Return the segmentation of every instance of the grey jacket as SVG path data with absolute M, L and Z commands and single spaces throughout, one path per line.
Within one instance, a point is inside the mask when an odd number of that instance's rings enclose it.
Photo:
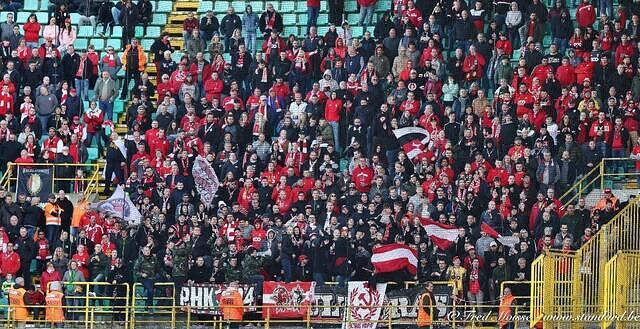
M 560 178 L 560 170 L 559 166 L 556 161 L 552 159 L 549 163 L 545 163 L 544 161 L 540 161 L 536 172 L 536 176 L 539 183 L 547 185 L 553 185 L 557 183 Z M 545 176 L 545 171 L 548 173 Z
M 114 56 L 115 65 L 114 67 L 108 66 L 105 62 L 101 60 L 99 66 L 100 64 L 100 72 L 105 71 L 109 73 L 111 78 L 114 79 L 116 78 L 117 74 L 121 69 L 122 68 L 122 64 L 120 56 L 115 55 L 117 56 Z
M 109 79 L 105 81 L 104 79 L 100 78 L 96 81 L 95 88 L 96 97 L 98 100 L 105 101 L 114 101 L 117 95 L 117 90 L 116 83 L 113 79 L 109 78 Z M 102 94 L 102 89 L 104 88 L 108 89 L 105 91 L 110 95 L 108 99 L 100 99 L 100 95 Z
M 13 33 L 13 28 L 15 25 L 15 21 L 14 23 L 2 22 L 4 23 L 0 23 L 0 37 L 4 40 L 10 40 L 11 36 Z
M 36 97 L 35 105 L 37 110 L 37 113 L 41 115 L 51 115 L 59 104 L 56 96 L 52 94 L 47 95 L 40 95 Z

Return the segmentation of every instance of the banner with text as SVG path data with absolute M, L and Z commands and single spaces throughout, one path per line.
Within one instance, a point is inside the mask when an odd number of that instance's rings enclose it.
M 289 283 L 268 281 L 263 283 L 263 302 L 264 308 L 262 314 L 263 318 L 283 319 L 300 318 L 306 317 L 309 307 L 314 300 L 315 282 L 293 282 Z
M 53 167 L 45 167 L 47 168 L 40 167 L 32 168 L 19 166 L 18 170 L 17 189 L 16 198 L 18 194 L 24 194 L 30 197 L 36 196 L 41 198 L 41 202 L 47 202 L 48 196 L 54 192 L 53 185 Z
M 228 284 L 195 284 L 191 285 L 186 285 L 181 288 L 179 300 L 179 305 L 185 307 L 189 307 L 192 313 L 218 315 L 222 314 L 219 303 L 221 293 L 228 287 Z M 247 284 L 239 284 L 239 291 L 242 295 L 245 308 L 244 312 L 256 312 L 255 285 Z

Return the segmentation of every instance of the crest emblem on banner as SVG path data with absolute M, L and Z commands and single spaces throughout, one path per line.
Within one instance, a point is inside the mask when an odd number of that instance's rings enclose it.
M 31 195 L 38 195 L 40 191 L 41 191 L 43 187 L 42 178 L 41 178 L 39 173 L 32 173 L 28 178 L 26 184 L 27 192 Z
M 349 305 L 364 305 L 365 307 L 354 307 L 350 308 L 351 318 L 352 321 L 370 321 L 375 320 L 376 314 L 379 316 L 379 312 L 377 308 L 373 307 L 366 307 L 367 306 L 375 306 L 380 305 L 380 292 L 376 289 L 371 289 L 367 287 L 358 287 L 351 290 L 350 296 Z

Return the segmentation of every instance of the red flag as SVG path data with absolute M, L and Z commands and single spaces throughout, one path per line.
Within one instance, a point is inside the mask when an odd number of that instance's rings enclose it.
M 417 272 L 417 267 L 418 263 L 416 250 L 406 245 L 397 243 L 393 243 L 376 247 L 373 248 L 373 254 L 371 258 L 371 262 L 377 273 L 386 273 L 398 271 L 406 268 L 414 276 Z
M 487 233 L 487 235 L 496 239 L 500 237 L 500 234 L 488 224 L 483 222 L 481 225 L 481 230 L 486 233 Z

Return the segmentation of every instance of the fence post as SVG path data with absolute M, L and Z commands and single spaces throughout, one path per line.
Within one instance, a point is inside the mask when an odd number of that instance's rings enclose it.
M 85 328 L 89 328 L 89 310 L 90 306 L 89 291 L 89 283 L 86 283 L 85 294 Z
M 265 329 L 269 329 L 270 327 L 270 309 L 269 305 L 267 305 L 266 310 L 267 313 L 265 321 Z M 264 308 L 264 305 L 263 306 Z M 264 312 L 264 309 L 263 310 Z
M 190 328 L 191 316 L 191 312 L 189 307 L 188 306 L 187 311 L 186 328 Z
M 392 329 L 392 305 L 389 303 L 387 306 L 387 315 L 388 329 Z
M 600 182 L 600 191 L 602 194 L 602 192 L 604 188 L 604 180 L 605 168 L 604 164 L 605 160 L 604 160 L 600 162 L 599 166 L 600 166 L 599 170 Z
M 310 329 L 311 327 L 311 306 L 310 304 L 307 308 L 306 317 L 307 329 Z

